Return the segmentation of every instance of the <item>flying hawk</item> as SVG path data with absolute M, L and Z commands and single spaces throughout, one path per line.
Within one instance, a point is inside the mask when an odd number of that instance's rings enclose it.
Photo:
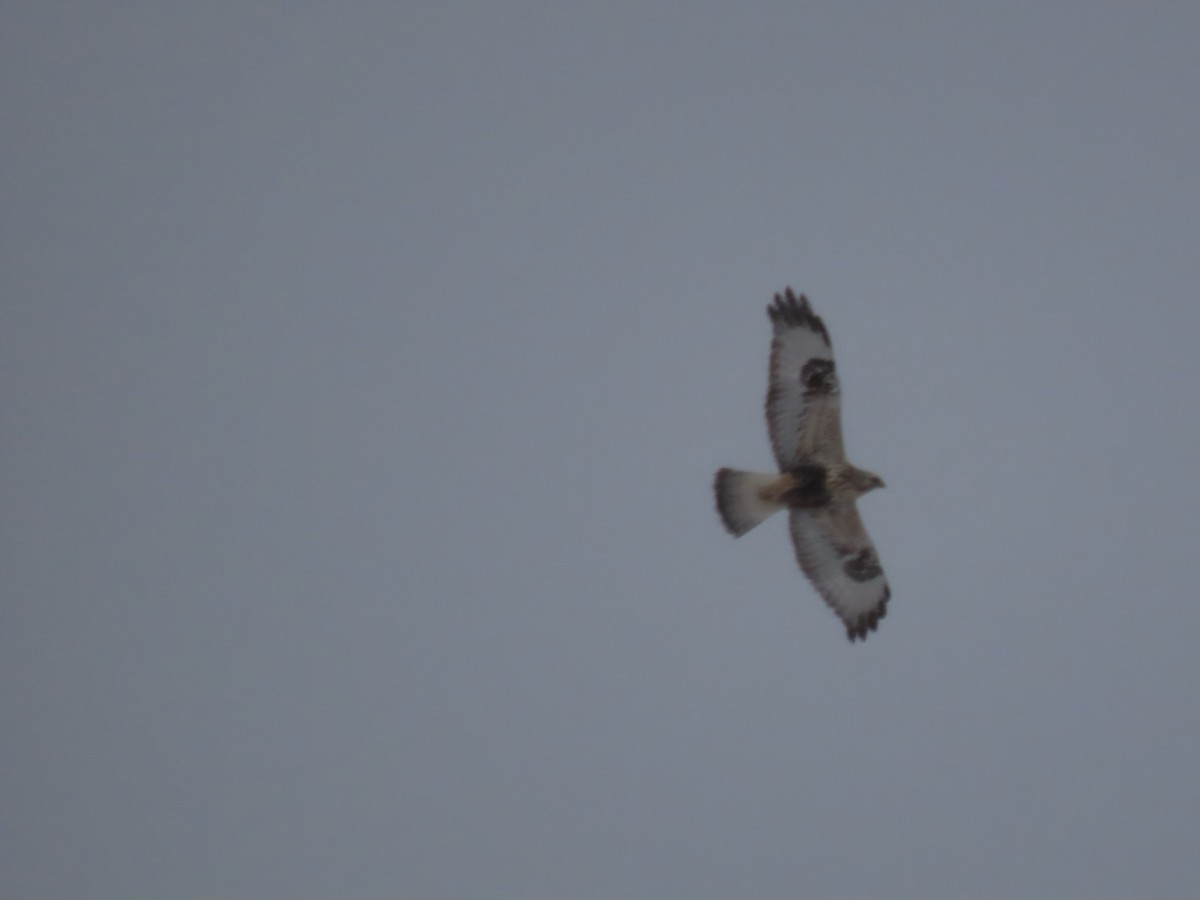
M 857 512 L 856 498 L 885 483 L 878 475 L 852 466 L 845 457 L 840 417 L 840 389 L 828 331 L 804 295 L 796 296 L 790 287 L 767 308 L 773 329 L 766 408 L 768 430 L 779 474 L 765 474 L 722 468 L 716 472 L 714 483 L 717 510 L 726 529 L 737 538 L 782 508 L 789 509 L 791 535 L 798 564 L 825 601 L 844 621 L 850 642 L 867 637 L 886 613 L 890 591 L 873 544 Z

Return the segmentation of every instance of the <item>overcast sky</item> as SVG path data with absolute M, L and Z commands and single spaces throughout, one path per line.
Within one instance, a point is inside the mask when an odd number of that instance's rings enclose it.
M 1191 3 L 403 2 L 3 3 L 0 280 L 0 896 L 48 898 L 353 897 L 458 898 L 1184 897 L 1200 893 L 1200 592 L 1193 567 L 1200 537 L 1200 6 Z M 735 542 L 719 526 L 709 488 L 717 466 L 770 467 L 763 415 L 771 295 L 788 284 L 809 295 L 838 349 L 849 456 L 889 483 L 859 503 L 894 590 L 881 630 L 855 646 L 796 568 L 782 517 Z

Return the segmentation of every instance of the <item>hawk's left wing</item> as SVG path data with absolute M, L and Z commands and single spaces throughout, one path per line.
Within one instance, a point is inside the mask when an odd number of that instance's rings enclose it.
M 773 325 L 766 413 L 771 444 L 780 469 L 786 471 L 802 461 L 833 463 L 845 461 L 840 416 L 840 387 L 829 336 L 823 321 L 814 313 L 805 295 L 796 296 L 790 287 L 783 295 L 776 294 L 768 312 Z
M 853 502 L 844 501 L 813 509 L 793 508 L 790 512 L 790 529 L 798 563 L 826 602 L 844 620 L 849 640 L 865 639 L 868 632 L 876 630 L 879 620 L 885 616 L 890 591 L 876 552 Z

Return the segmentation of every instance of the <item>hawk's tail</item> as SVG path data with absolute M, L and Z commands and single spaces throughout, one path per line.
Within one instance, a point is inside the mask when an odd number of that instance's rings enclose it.
M 774 486 L 780 479 L 779 474 L 766 474 L 723 468 L 715 474 L 714 487 L 717 510 L 724 526 L 735 537 L 744 534 L 782 508 L 783 504 L 777 500 L 763 498 L 764 490 Z

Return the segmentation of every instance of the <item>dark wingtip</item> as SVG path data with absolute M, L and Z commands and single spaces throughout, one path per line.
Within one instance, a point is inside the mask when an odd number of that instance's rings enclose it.
M 884 594 L 878 605 L 868 612 L 862 615 L 854 623 L 846 622 L 847 636 L 852 644 L 857 640 L 865 641 L 869 633 L 877 630 L 880 620 L 886 617 L 890 595 L 890 587 L 885 584 L 884 589 Z
M 806 328 L 820 334 L 826 345 L 830 344 L 828 333 L 822 320 L 814 313 L 807 297 L 803 294 L 797 295 L 789 285 L 782 294 L 775 293 L 772 304 L 767 307 L 769 317 L 777 331 L 789 328 Z
M 806 310 L 811 313 L 811 307 L 805 294 L 796 295 L 792 288 L 788 285 L 782 293 L 775 293 L 773 297 L 773 303 L 767 306 L 769 316 L 774 320 L 801 316 Z

